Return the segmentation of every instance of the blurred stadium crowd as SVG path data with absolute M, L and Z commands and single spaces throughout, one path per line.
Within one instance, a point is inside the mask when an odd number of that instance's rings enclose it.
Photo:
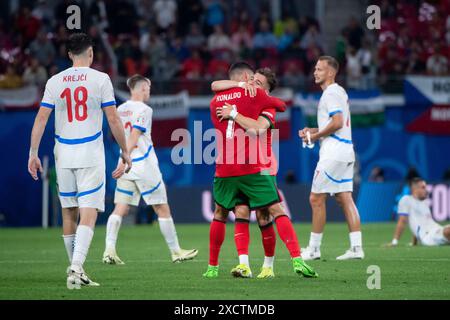
M 66 8 L 73 3 L 79 5 L 82 13 L 82 28 L 96 40 L 94 68 L 108 73 L 115 79 L 139 73 L 156 80 L 172 83 L 161 90 L 167 93 L 187 89 L 192 94 L 206 94 L 210 85 L 200 85 L 207 81 L 226 77 L 230 63 L 239 59 L 247 60 L 256 67 L 271 67 L 278 73 L 282 86 L 289 86 L 296 90 L 312 90 L 311 75 L 317 57 L 325 53 L 335 55 L 342 65 L 342 75 L 345 79 L 347 88 L 368 89 L 389 81 L 390 77 L 411 74 L 450 75 L 450 0 L 371 1 L 381 7 L 382 29 L 374 33 L 369 33 L 363 24 L 363 18 L 351 18 L 331 47 L 325 43 L 319 22 L 311 15 L 297 15 L 290 1 L 283 1 L 279 20 L 272 20 L 270 1 L 260 1 L 258 6 L 252 5 L 253 1 L 189 0 L 154 0 L 52 1 L 41 0 L 37 1 L 20 1 L 15 8 L 10 7 L 0 12 L 0 88 L 16 88 L 28 84 L 44 85 L 47 79 L 70 65 L 64 42 L 70 32 L 66 28 Z

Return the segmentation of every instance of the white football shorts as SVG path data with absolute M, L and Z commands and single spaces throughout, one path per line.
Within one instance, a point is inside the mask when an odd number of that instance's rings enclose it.
M 441 227 L 436 227 L 431 229 L 422 231 L 420 234 L 420 242 L 425 246 L 435 246 L 446 245 L 450 244 L 449 240 L 445 238 L 443 231 L 444 231 L 444 227 L 440 226 Z
M 79 168 L 75 169 L 71 168 L 58 168 L 56 165 L 56 171 L 58 190 L 60 200 L 62 208 L 69 208 L 73 207 L 86 208 L 95 208 L 100 212 L 104 212 L 105 200 L 105 165 L 93 166 L 95 167 Z
M 315 170 L 313 180 L 311 192 L 314 193 L 328 193 L 332 195 L 342 192 L 353 192 L 353 184 L 354 162 L 345 162 L 326 159 L 324 160 L 319 160 Z
M 117 184 L 115 194 L 114 203 L 128 204 L 129 205 L 138 206 L 141 197 L 141 195 L 147 205 L 163 204 L 167 204 L 167 195 L 165 185 L 163 180 L 161 178 L 158 182 L 147 180 L 129 180 L 120 178 L 117 180 Z

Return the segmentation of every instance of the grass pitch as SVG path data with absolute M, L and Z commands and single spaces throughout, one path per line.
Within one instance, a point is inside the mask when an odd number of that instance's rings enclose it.
M 182 248 L 199 248 L 199 255 L 195 260 L 177 264 L 171 263 L 169 252 L 157 225 L 123 226 L 119 235 L 118 252 L 126 264 L 122 266 L 103 265 L 101 261 L 104 246 L 105 226 L 97 226 L 85 268 L 92 279 L 100 283 L 100 287 L 69 291 L 65 286 L 66 277 L 65 272 L 68 262 L 61 235 L 61 229 L 0 229 L 0 299 L 172 299 L 229 299 L 233 300 L 252 299 L 292 299 L 296 300 L 315 299 L 450 299 L 450 247 L 411 247 L 407 245 L 411 237 L 408 230 L 397 248 L 385 248 L 381 245 L 391 240 L 394 224 L 363 224 L 363 241 L 366 259 L 359 261 L 335 261 L 336 256 L 342 254 L 349 246 L 346 224 L 327 224 L 322 247 L 322 260 L 310 262 L 320 275 L 319 279 L 308 279 L 300 277 L 293 272 L 288 253 L 281 240 L 277 238 L 274 279 L 234 279 L 228 272 L 238 263 L 233 238 L 233 223 L 227 223 L 227 234 L 220 257 L 220 274 L 218 279 L 204 279 L 201 274 L 207 269 L 209 225 L 176 225 Z M 254 277 L 258 274 L 263 258 L 260 233 L 256 225 L 251 223 L 250 261 Z M 368 290 L 367 285 L 367 267 L 377 265 L 381 270 L 381 289 Z M 298 223 L 295 227 L 302 247 L 307 245 L 311 225 Z

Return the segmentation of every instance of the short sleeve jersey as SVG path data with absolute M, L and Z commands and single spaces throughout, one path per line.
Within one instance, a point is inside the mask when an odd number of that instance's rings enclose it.
M 328 86 L 324 91 L 320 99 L 318 109 L 317 119 L 319 131 L 323 130 L 330 122 L 332 116 L 338 113 L 342 113 L 344 121 L 344 126 L 332 134 L 321 139 L 320 146 L 320 159 L 328 159 L 346 162 L 351 162 L 355 161 L 355 157 L 352 140 L 351 125 L 350 111 L 349 109 L 348 96 L 344 89 L 335 83 Z
M 227 103 L 231 104 L 242 115 L 256 120 L 260 116 L 264 116 L 274 125 L 276 111 L 283 112 L 286 107 L 285 103 L 281 100 L 277 98 L 269 96 L 264 90 L 258 89 L 255 97 L 246 96 L 242 88 L 234 88 L 217 93 L 211 101 L 210 106 L 211 118 L 216 130 L 217 158 L 216 159 L 216 177 L 222 177 L 239 176 L 257 173 L 266 170 L 270 170 L 271 166 L 270 160 L 265 159 L 266 157 L 260 155 L 265 153 L 270 155 L 271 151 L 271 143 L 269 150 L 266 150 L 268 146 L 267 141 L 264 142 L 260 137 L 246 134 L 243 128 L 233 120 L 226 120 L 220 121 L 216 115 L 217 108 L 221 108 Z
M 54 152 L 56 165 L 61 168 L 84 168 L 104 164 L 104 150 L 102 133 L 103 113 L 102 108 L 112 107 L 116 105 L 112 83 L 108 75 L 88 67 L 71 67 L 55 75 L 47 81 L 44 94 L 41 103 L 41 107 L 55 109 L 55 145 Z

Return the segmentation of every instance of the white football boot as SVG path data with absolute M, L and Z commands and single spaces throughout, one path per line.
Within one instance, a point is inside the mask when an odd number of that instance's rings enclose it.
M 360 259 L 364 259 L 364 252 L 362 248 L 363 247 L 356 246 L 358 247 L 353 247 L 348 250 L 342 255 L 337 257 L 336 260 L 341 260 Z
M 82 285 L 83 286 L 90 286 L 95 287 L 100 286 L 100 284 L 95 282 L 90 279 L 83 269 L 76 271 L 68 267 L 67 272 L 67 288 L 71 290 L 74 289 L 80 289 Z
M 198 250 L 196 249 L 184 250 L 186 249 L 181 249 L 178 252 L 172 251 L 171 256 L 172 258 L 172 262 L 181 262 L 187 260 L 193 259 L 198 254 Z
M 320 247 L 311 247 L 309 246 L 302 250 L 301 251 L 301 256 L 304 261 L 313 260 L 317 260 L 321 258 L 321 256 Z
M 125 264 L 118 256 L 115 250 L 108 249 L 107 248 L 103 254 L 103 257 L 102 262 L 106 264 L 119 265 L 123 265 Z

